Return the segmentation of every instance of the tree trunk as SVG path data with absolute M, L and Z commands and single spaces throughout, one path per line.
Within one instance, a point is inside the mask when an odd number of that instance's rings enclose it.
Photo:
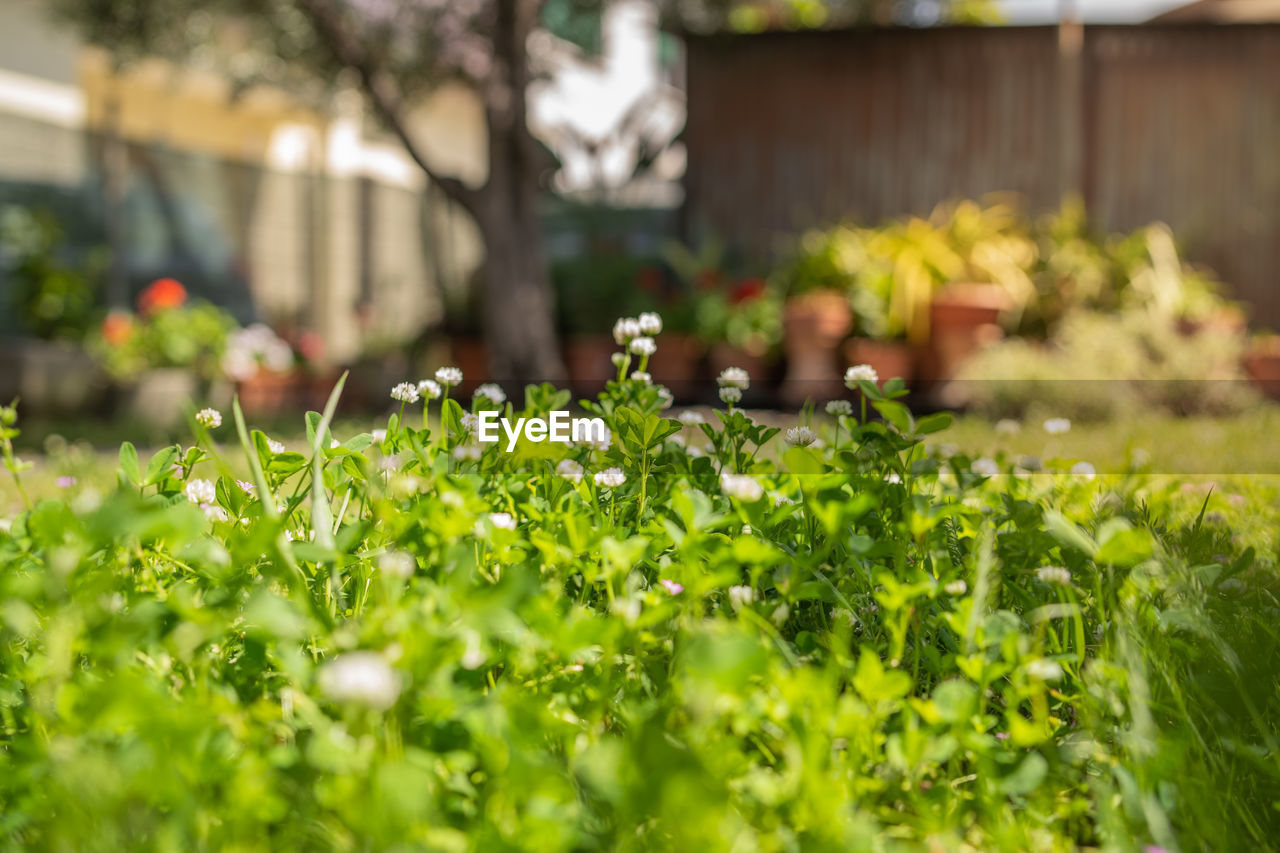
M 544 252 L 539 211 L 540 179 L 546 155 L 528 130 L 526 100 L 529 78 L 527 40 L 537 20 L 539 0 L 497 0 L 494 42 L 494 66 L 484 90 L 489 140 L 489 179 L 481 189 L 478 217 L 486 248 L 486 258 L 482 272 L 484 285 L 484 328 L 493 379 L 532 382 L 564 380 L 566 374 L 559 351 L 554 323 L 554 295 Z

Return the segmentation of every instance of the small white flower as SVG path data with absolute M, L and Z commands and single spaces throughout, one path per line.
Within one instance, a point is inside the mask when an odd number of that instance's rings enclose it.
M 511 514 L 504 512 L 489 513 L 488 518 L 491 524 L 496 528 L 508 530 L 515 530 L 517 525 L 515 518 Z
M 722 401 L 728 404 L 732 404 L 740 402 L 742 398 L 742 390 L 737 387 L 727 386 L 719 389 L 719 396 Z
M 1071 423 L 1069 419 L 1063 418 L 1052 418 L 1045 421 L 1043 425 L 1044 430 L 1050 434 L 1063 434 L 1069 431 L 1071 427 Z
M 378 461 L 378 469 L 382 472 L 390 472 L 399 470 L 401 463 L 401 458 L 396 454 L 389 454 L 381 457 Z
M 995 425 L 995 430 L 998 435 L 1015 435 L 1021 432 L 1022 427 L 1018 421 L 1011 419 L 1001 419 Z
M 329 449 L 337 449 L 342 446 L 340 442 L 336 439 L 331 439 L 329 445 Z
M 670 436 L 666 439 L 668 443 L 684 449 L 687 444 L 686 439 L 681 435 L 677 433 Z
M 785 442 L 789 445 L 799 447 L 805 447 L 814 443 L 817 439 L 816 434 L 807 426 L 792 427 L 787 429 L 784 435 Z
M 373 429 L 370 434 L 373 441 L 378 444 L 384 442 L 387 436 L 387 431 L 384 429 Z
M 500 386 L 492 383 L 484 383 L 476 388 L 473 397 L 477 396 L 481 396 L 485 397 L 494 403 L 500 405 L 506 401 L 507 397 L 505 393 Z
M 241 480 L 236 480 L 236 485 L 246 494 L 252 497 L 256 495 L 256 489 L 253 483 Z
M 431 379 L 424 379 L 419 381 L 417 388 L 418 392 L 422 399 L 429 401 L 439 398 L 442 394 L 442 390 L 439 384 L 435 381 Z
M 662 318 L 657 313 L 651 312 L 646 312 L 639 315 L 637 322 L 640 330 L 644 335 L 653 336 L 658 334 L 662 331 L 663 325 Z
M 1092 480 L 1096 475 L 1096 471 L 1093 465 L 1084 461 L 1080 461 L 1071 466 L 1069 472 L 1073 475 L 1080 476 L 1088 480 Z
M 890 471 L 884 479 L 886 483 L 898 485 L 902 483 L 901 475 L 894 471 Z
M 393 387 L 390 393 L 391 399 L 404 403 L 416 403 L 419 399 L 419 394 L 418 389 L 414 384 L 406 382 L 402 382 Z
M 479 419 L 476 414 L 467 412 L 463 414 L 459 419 L 459 427 L 463 432 L 468 434 L 475 433 L 478 429 L 479 423 Z
M 281 454 L 287 451 L 284 443 L 268 438 L 266 441 L 268 448 L 273 454 Z
M 728 595 L 731 605 L 735 611 L 750 604 L 754 601 L 754 590 L 751 586 L 741 585 L 735 585 L 728 588 Z
M 212 408 L 206 408 L 201 410 L 195 415 L 195 419 L 198 423 L 207 428 L 213 429 L 221 426 L 222 422 L 222 417 L 219 411 Z
M 227 521 L 229 517 L 226 511 L 221 507 L 215 504 L 209 503 L 203 503 L 199 506 L 209 520 L 223 522 Z
M 632 380 L 647 385 L 652 384 L 652 376 L 648 372 L 638 371 L 639 370 L 631 372 L 630 378 Z
M 1062 678 L 1064 674 L 1062 668 L 1057 662 L 1044 659 L 1038 659 L 1027 663 L 1026 672 L 1031 678 L 1043 681 L 1056 681 Z
M 377 559 L 376 565 L 378 570 L 393 578 L 406 579 L 413 575 L 416 569 L 416 561 L 412 555 L 406 552 L 398 550 L 391 550 L 380 555 Z
M 996 477 L 1001 473 L 999 465 L 995 460 L 988 457 L 981 457 L 972 461 L 970 467 L 970 471 L 978 476 L 987 477 Z
M 570 482 L 577 483 L 581 481 L 585 473 L 582 465 L 575 461 L 570 459 L 564 459 L 557 465 L 556 472 L 557 476 Z
M 643 333 L 638 320 L 624 317 L 617 320 L 613 328 L 613 337 L 618 345 L 625 345 L 635 338 L 640 337 Z
M 844 379 L 845 385 L 852 390 L 858 390 L 860 381 L 866 381 L 874 384 L 879 382 L 878 372 L 871 365 L 865 364 L 861 364 L 849 367 L 846 371 Z
M 680 423 L 686 426 L 692 426 L 705 423 L 705 420 L 699 412 L 692 410 L 687 410 L 680 413 L 677 418 Z
M 613 365 L 618 368 L 623 367 L 629 357 L 624 353 L 620 352 L 615 352 L 611 354 L 610 359 Z
M 451 452 L 452 458 L 457 461 L 478 461 L 482 458 L 483 452 L 482 448 L 478 444 L 468 443 L 463 443 L 455 446 Z
M 595 449 L 602 452 L 609 450 L 612 444 L 612 433 L 606 426 L 602 432 L 597 435 L 597 431 L 593 429 L 586 430 L 587 435 L 579 442 L 583 445 Z
M 603 488 L 617 488 L 624 484 L 626 480 L 626 475 L 619 467 L 611 467 L 595 473 L 593 478 L 596 486 Z
M 385 711 L 395 704 L 402 687 L 400 679 L 394 670 L 381 655 L 368 651 L 357 651 L 340 655 L 320 668 L 318 675 L 318 685 L 321 692 L 332 701 L 362 705 L 375 710 Z
M 726 495 L 747 502 L 753 502 L 762 498 L 764 493 L 763 487 L 758 478 L 747 475 L 738 475 L 727 472 L 721 472 L 721 488 Z
M 852 414 L 852 404 L 847 400 L 832 400 L 827 403 L 825 409 L 828 415 L 835 417 L 844 416 L 848 416 Z
M 201 504 L 213 504 L 216 500 L 216 490 L 214 485 L 211 481 L 203 479 L 194 479 L 188 481 L 184 489 L 184 494 L 192 503 Z
M 658 386 L 657 393 L 660 410 L 668 410 L 674 403 L 674 398 L 670 391 L 664 386 Z
M 773 496 L 775 507 L 779 507 L 797 504 L 796 500 L 782 493 L 775 493 Z
M 749 389 L 750 379 L 748 372 L 744 369 L 739 367 L 728 367 L 723 370 L 717 378 L 718 385 L 722 388 L 735 388 L 741 390 Z
M 436 381 L 442 386 L 446 388 L 458 385 L 463 381 L 463 372 L 457 367 L 446 366 L 438 369 L 434 375 Z
M 656 351 L 656 343 L 652 337 L 638 337 L 630 341 L 629 346 L 630 352 L 637 355 L 646 356 L 652 356 Z
M 950 595 L 956 596 L 963 595 L 967 590 L 967 583 L 962 579 L 956 579 L 944 585 L 943 590 Z
M 1072 575 L 1068 569 L 1058 566 L 1045 566 L 1036 569 L 1037 578 L 1042 582 L 1051 585 L 1067 585 L 1071 583 Z

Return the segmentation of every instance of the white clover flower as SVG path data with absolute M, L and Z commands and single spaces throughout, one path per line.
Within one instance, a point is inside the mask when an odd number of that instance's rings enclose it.
M 651 312 L 646 312 L 639 315 L 637 322 L 640 330 L 644 335 L 653 336 L 658 334 L 662 331 L 663 325 L 662 318 L 657 313 Z
M 435 381 L 431 379 L 423 379 L 418 382 L 417 388 L 418 392 L 422 399 L 429 401 L 437 399 L 441 396 L 442 390 L 439 384 Z
M 1050 434 L 1056 435 L 1068 432 L 1071 428 L 1071 423 L 1069 419 L 1063 418 L 1052 418 L 1045 421 L 1043 425 L 1044 430 Z
M 317 678 L 320 692 L 332 701 L 360 705 L 383 712 L 393 706 L 399 697 L 402 685 L 397 673 L 381 655 L 370 651 L 356 651 L 340 655 L 320 668 Z
M 885 482 L 891 484 L 898 485 L 902 483 L 902 477 L 896 472 L 891 470 L 884 479 Z
M 597 430 L 591 429 L 584 431 L 588 434 L 581 439 L 580 444 L 597 450 L 603 452 L 608 451 L 612 445 L 612 433 L 606 426 L 602 432 L 597 434 Z
M 719 396 L 722 401 L 728 404 L 732 404 L 740 402 L 742 398 L 742 390 L 737 387 L 726 386 L 719 389 Z
M 568 459 L 564 459 L 557 465 L 556 474 L 561 478 L 574 483 L 579 483 L 582 479 L 585 472 L 583 466 L 574 460 Z
M 621 368 L 626 364 L 628 357 L 625 353 L 619 352 L 615 352 L 610 354 L 610 359 L 615 368 Z
M 465 433 L 469 434 L 474 433 L 478 430 L 479 424 L 479 419 L 476 414 L 468 412 L 463 414 L 459 419 L 459 427 Z
M 763 486 L 757 478 L 747 475 L 738 475 L 727 472 L 721 472 L 721 488 L 726 495 L 747 502 L 753 502 L 762 498 L 764 493 Z
M 382 472 L 390 472 L 398 470 L 402 462 L 398 454 L 389 454 L 381 457 L 378 461 L 378 469 Z
M 827 403 L 825 409 L 826 413 L 834 417 L 844 416 L 848 416 L 852 414 L 852 404 L 847 400 L 832 400 Z
M 376 566 L 378 570 L 393 578 L 406 579 L 413 575 L 416 569 L 416 560 L 412 555 L 404 551 L 396 550 L 390 550 L 377 557 Z
M 211 481 L 203 479 L 194 479 L 187 482 L 184 489 L 184 493 L 188 500 L 197 504 L 213 504 L 216 500 L 216 491 L 215 486 Z
M 817 439 L 816 435 L 807 425 L 788 428 L 784 434 L 784 440 L 789 445 L 797 447 L 805 447 L 814 443 Z
M 500 386 L 492 383 L 484 383 L 476 388 L 473 397 L 481 396 L 485 397 L 494 403 L 500 405 L 506 401 L 507 396 Z
M 692 410 L 687 410 L 680 413 L 677 418 L 680 423 L 686 426 L 692 426 L 705 423 L 705 420 L 699 412 Z
M 220 506 L 210 503 L 201 503 L 200 508 L 209 520 L 224 522 L 229 519 L 228 513 Z
M 463 380 L 463 373 L 459 368 L 450 366 L 438 368 L 434 375 L 435 381 L 445 388 L 451 387 L 460 384 Z
M 658 401 L 660 410 L 668 410 L 674 403 L 674 398 L 671 392 L 664 386 L 659 386 L 657 390 Z
M 721 372 L 717 378 L 718 385 L 722 388 L 735 388 L 739 390 L 748 390 L 750 383 L 750 378 L 748 373 L 745 369 L 738 367 L 727 367 Z
M 406 382 L 402 382 L 393 387 L 390 393 L 391 399 L 404 403 L 416 403 L 419 399 L 419 394 L 418 389 L 414 384 Z
M 624 484 L 627 478 L 624 472 L 619 467 L 611 467 L 595 473 L 593 478 L 597 487 L 606 488 L 617 488 Z
M 643 332 L 637 319 L 624 317 L 617 320 L 613 328 L 613 337 L 618 345 L 625 345 L 635 338 L 640 337 Z
M 1080 476 L 1088 480 L 1092 480 L 1096 475 L 1096 471 L 1093 465 L 1084 461 L 1080 461 L 1071 466 L 1069 473 L 1073 475 Z
M 491 524 L 496 528 L 508 530 L 515 530 L 517 525 L 515 518 L 511 514 L 504 512 L 489 513 L 488 518 Z
M 632 372 L 630 376 L 631 380 L 647 385 L 652 384 L 652 376 L 647 372 L 637 370 Z
M 252 497 L 256 495 L 256 489 L 255 485 L 249 482 L 236 479 L 236 484 L 244 493 Z
M 967 583 L 962 579 L 956 579 L 945 584 L 943 588 L 947 594 L 955 596 L 963 595 L 967 590 Z
M 796 500 L 782 493 L 775 493 L 773 496 L 775 507 L 779 507 L 797 504 Z
M 972 461 L 970 467 L 970 471 L 978 476 L 987 477 L 996 477 L 1001 473 L 999 465 L 995 460 L 988 457 L 981 457 Z
M 667 443 L 675 445 L 681 448 L 686 448 L 687 442 L 683 436 L 677 433 L 670 436 L 666 439 Z
M 286 452 L 286 446 L 281 442 L 268 438 L 266 440 L 267 448 L 274 454 L 281 454 Z
M 1042 681 L 1056 681 L 1062 678 L 1064 674 L 1062 668 L 1057 662 L 1044 659 L 1038 659 L 1030 662 L 1026 665 L 1026 672 L 1031 678 Z
M 754 601 L 754 590 L 751 586 L 741 585 L 735 585 L 728 588 L 728 596 L 730 603 L 734 610 L 738 610 L 750 604 Z
M 222 422 L 222 416 L 219 411 L 212 408 L 205 408 L 196 413 L 195 420 L 201 425 L 207 428 L 213 429 L 221 426 Z
M 1072 580 L 1072 575 L 1070 571 L 1064 567 L 1056 566 L 1046 566 L 1036 569 L 1036 576 L 1042 582 L 1051 585 L 1069 585 Z
M 846 387 L 852 390 L 859 390 L 859 381 L 866 381 L 874 384 L 879 382 L 878 372 L 870 364 L 861 364 L 849 367 L 846 371 L 844 379 Z
M 1020 423 L 1016 420 L 1006 418 L 998 421 L 995 425 L 995 432 L 1000 435 L 1015 435 L 1021 432 L 1022 427 Z
M 656 343 L 652 337 L 642 337 L 633 338 L 629 344 L 629 349 L 631 353 L 643 356 L 652 356 L 656 351 Z
M 376 443 L 381 444 L 387 438 L 387 431 L 384 429 L 375 429 L 370 432 L 371 439 Z
M 451 452 L 452 458 L 457 461 L 478 461 L 482 458 L 483 452 L 482 448 L 478 444 L 470 443 L 463 443 L 455 446 Z

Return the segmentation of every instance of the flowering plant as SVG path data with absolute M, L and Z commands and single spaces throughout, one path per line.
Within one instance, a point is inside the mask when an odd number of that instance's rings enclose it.
M 118 379 L 130 379 L 149 369 L 171 367 L 191 368 L 209 379 L 221 374 L 221 361 L 229 334 L 237 327 L 234 319 L 224 311 L 206 302 L 189 300 L 185 288 L 174 279 L 159 279 L 144 289 L 137 299 L 138 313 L 110 311 L 90 340 L 90 347 L 109 373 Z

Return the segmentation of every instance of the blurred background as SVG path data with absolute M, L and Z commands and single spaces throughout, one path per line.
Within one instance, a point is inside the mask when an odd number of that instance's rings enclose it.
M 268 419 L 321 405 L 341 370 L 353 371 L 343 403 L 351 413 L 386 410 L 390 386 L 452 363 L 476 383 L 566 382 L 586 394 L 612 377 L 613 320 L 651 310 L 665 318 L 650 371 L 683 405 L 714 401 L 714 375 L 731 364 L 752 372 L 748 404 L 786 409 L 842 395 L 844 368 L 863 363 L 909 382 L 919 405 L 965 407 L 992 419 L 1051 414 L 1101 422 L 1133 409 L 1179 416 L 1251 413 L 1280 388 L 1280 140 L 1280 1 L 1260 0 L 1053 2 L 1049 0 L 769 0 L 765 2 L 610 0 L 0 0 L 0 400 L 20 396 L 25 418 L 173 428 L 193 403 L 223 405 L 237 392 L 249 415 Z

